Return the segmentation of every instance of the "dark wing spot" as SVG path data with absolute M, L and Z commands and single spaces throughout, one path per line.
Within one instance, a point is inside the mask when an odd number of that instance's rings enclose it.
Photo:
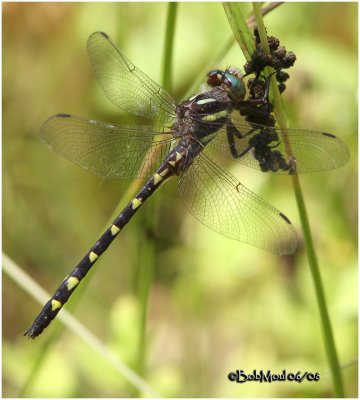
M 59 113 L 61 114 L 56 114 L 56 117 L 64 118 L 68 118 L 72 116 L 71 115 L 63 113 Z
M 291 222 L 283 213 L 279 212 L 279 214 L 290 226 L 291 224 Z
M 336 138 L 336 136 L 332 134 L 324 132 L 321 133 L 325 136 L 327 136 L 332 138 Z
M 109 39 L 109 36 L 104 32 L 100 31 L 99 33 L 105 37 L 105 38 Z

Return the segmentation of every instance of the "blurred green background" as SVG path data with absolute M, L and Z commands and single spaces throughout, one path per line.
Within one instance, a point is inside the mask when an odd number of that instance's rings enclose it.
M 141 373 L 145 380 L 164 397 L 332 397 L 332 383 L 322 340 L 319 317 L 306 256 L 302 245 L 293 257 L 278 257 L 218 235 L 197 222 L 185 209 L 178 198 L 176 182 L 170 182 L 147 203 L 98 263 L 81 296 L 73 302 L 76 317 L 102 340 L 111 351 Z M 51 293 L 101 233 L 120 199 L 129 201 L 133 193 L 126 192 L 131 181 L 102 181 L 55 154 L 39 141 L 39 129 L 43 121 L 52 114 L 64 112 L 112 122 L 137 124 L 137 120 L 116 109 L 105 97 L 94 78 L 85 49 L 88 34 L 98 30 L 107 32 L 130 59 L 154 80 L 160 83 L 167 7 L 167 3 L 3 3 L 3 251 Z M 344 380 L 347 396 L 357 397 L 357 127 L 358 15 L 356 3 L 286 3 L 264 18 L 269 34 L 278 36 L 285 47 L 298 55 L 284 98 L 291 126 L 334 133 L 346 142 L 351 152 L 350 164 L 338 170 L 301 177 Z M 40 310 L 40 305 L 4 273 L 3 278 L 3 397 L 124 397 L 141 395 L 97 354 L 70 331 L 64 329 L 45 354 L 41 352 L 59 321 L 55 322 L 35 341 L 27 341 L 22 335 Z M 174 44 L 173 97 L 180 102 L 190 88 L 193 94 L 200 88 L 194 85 L 205 71 L 215 67 L 244 66 L 245 60 L 236 43 L 218 65 L 213 62 L 232 34 L 220 3 L 179 3 Z M 232 163 L 229 168 L 245 185 L 285 213 L 295 225 L 301 242 L 301 232 L 290 179 L 286 176 L 270 176 Z M 240 368 L 249 374 L 253 368 L 282 372 L 321 372 L 320 382 L 256 384 L 236 384 L 226 379 L 229 372 Z M 146 322 L 145 351 L 141 349 L 141 313 L 143 277 L 152 275 L 152 262 L 154 267 Z M 35 378 L 24 388 L 39 354 L 45 355 Z M 150 231 L 144 228 L 150 215 L 155 215 L 155 227 Z

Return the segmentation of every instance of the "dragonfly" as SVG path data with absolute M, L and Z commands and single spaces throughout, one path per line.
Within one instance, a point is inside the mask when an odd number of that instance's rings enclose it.
M 250 191 L 231 174 L 221 167 L 216 154 L 220 153 L 245 165 L 259 170 L 290 174 L 329 170 L 344 165 L 350 156 L 343 140 L 329 133 L 301 130 L 288 130 L 284 133 L 277 128 L 248 122 L 240 115 L 244 108 L 253 106 L 246 99 L 246 90 L 242 75 L 237 68 L 210 71 L 207 76 L 208 89 L 178 104 L 170 95 L 130 61 L 116 46 L 106 33 L 96 32 L 90 35 L 87 44 L 88 54 L 98 81 L 109 100 L 124 111 L 152 120 L 152 124 L 145 126 L 123 126 L 65 114 L 57 114 L 45 121 L 41 129 L 41 137 L 45 143 L 62 156 L 104 179 L 148 178 L 146 183 L 87 252 L 71 273 L 63 281 L 35 319 L 32 325 L 23 335 L 36 339 L 56 316 L 94 264 L 150 196 L 170 178 L 177 177 L 179 194 L 189 212 L 204 225 L 225 236 L 280 255 L 292 254 L 297 248 L 297 239 L 294 227 L 284 214 Z

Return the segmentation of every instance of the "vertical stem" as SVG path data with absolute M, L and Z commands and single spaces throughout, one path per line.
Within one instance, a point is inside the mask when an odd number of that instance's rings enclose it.
M 141 238 L 141 251 L 139 259 L 139 264 L 137 286 L 138 297 L 140 302 L 139 343 L 136 364 L 136 369 L 140 376 L 144 375 L 146 360 L 146 338 L 147 316 L 151 287 L 153 280 L 153 276 L 155 265 L 156 243 L 154 239 L 154 232 L 158 216 L 159 205 L 160 197 L 152 199 L 145 211 L 144 216 L 144 225 L 145 229 L 142 229 Z M 177 11 L 177 3 L 169 3 L 168 7 L 164 47 L 162 82 L 162 86 L 167 90 L 171 91 L 172 81 L 172 74 L 171 70 L 173 57 L 173 45 L 175 30 L 175 26 Z
M 168 5 L 167 19 L 166 26 L 165 38 L 164 49 L 163 68 L 162 81 L 162 86 L 167 90 L 171 92 L 172 86 L 172 71 L 171 71 L 173 56 L 173 44 L 175 29 L 175 25 L 177 10 L 177 2 L 169 2 Z
M 344 392 L 340 367 L 328 311 L 319 267 L 316 255 L 309 221 L 298 175 L 292 175 L 292 181 L 300 217 L 309 264 L 313 282 L 321 320 L 325 349 L 332 374 L 334 390 L 337 397 L 344 397 Z M 286 132 L 287 128 L 286 120 L 279 91 L 277 85 L 275 77 L 271 77 L 271 85 L 274 102 L 274 109 L 280 128 Z M 260 9 L 260 4 L 254 2 L 253 5 L 262 46 L 265 52 L 269 54 L 270 50 L 268 45 L 266 32 Z

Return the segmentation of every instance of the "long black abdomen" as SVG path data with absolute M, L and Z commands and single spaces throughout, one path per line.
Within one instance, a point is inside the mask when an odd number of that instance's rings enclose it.
M 180 145 L 179 149 L 174 149 L 168 156 L 156 172 L 142 188 L 134 198 L 123 210 L 110 226 L 103 234 L 86 254 L 70 274 L 64 280 L 58 288 L 55 293 L 45 305 L 34 321 L 32 325 L 24 334 L 30 338 L 37 338 L 56 316 L 66 302 L 79 284 L 98 259 L 106 250 L 118 234 L 132 218 L 140 207 L 165 180 L 177 173 L 176 163 L 185 156 Z

